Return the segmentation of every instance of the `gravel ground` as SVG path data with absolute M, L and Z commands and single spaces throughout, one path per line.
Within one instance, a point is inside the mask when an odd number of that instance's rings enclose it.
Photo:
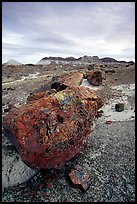
M 135 202 L 135 121 L 125 121 L 121 122 L 114 122 L 108 125 L 104 123 L 97 124 L 92 132 L 86 148 L 82 153 L 72 160 L 63 168 L 60 171 L 50 170 L 41 171 L 31 179 L 29 181 L 14 187 L 8 187 L 3 193 L 3 202 L 71 202 Z M 68 173 L 77 163 L 87 170 L 90 176 L 91 180 L 91 184 L 88 190 L 84 192 L 78 187 L 72 185 L 68 177 Z
M 134 82 L 135 76 L 135 65 L 127 68 L 126 66 L 115 68 L 115 73 L 106 73 L 103 69 L 103 74 L 104 78 L 103 83 L 97 90 L 98 94 L 103 98 L 105 103 L 103 116 L 95 121 L 95 124 L 86 148 L 78 155 L 70 161 L 60 170 L 42 170 L 38 172 L 26 182 L 13 186 L 6 187 L 2 193 L 2 202 L 135 202 L 135 110 Z M 60 68 L 51 66 L 23 66 L 19 67 L 2 67 L 3 74 L 2 95 L 2 102 L 3 110 L 8 107 L 9 103 L 17 106 L 26 102 L 26 99 L 30 92 L 38 88 L 42 85 L 50 80 L 53 75 L 73 71 L 77 69 L 84 72 L 87 68 L 85 67 L 76 67 L 60 66 Z M 9 160 L 17 170 L 17 167 L 22 166 L 17 174 L 22 174 L 22 177 L 18 177 L 22 181 L 26 179 L 24 177 L 26 169 L 22 162 L 18 157 L 18 163 L 12 162 L 13 158 L 18 156 L 14 149 L 5 149 L 12 146 L 6 139 L 4 135 L 2 138 L 3 142 L 2 147 L 4 167 L 8 169 L 4 170 L 3 171 L 2 179 L 4 179 L 5 173 L 10 170 L 10 174 L 14 175 L 14 168 L 10 168 Z M 91 184 L 88 190 L 84 192 L 82 190 L 79 186 L 73 186 L 68 176 L 71 169 L 77 164 L 81 165 L 84 169 L 88 171 L 91 180 Z M 114 102 L 118 101 L 119 98 L 125 102 L 125 110 L 119 113 L 114 111 Z M 110 119 L 112 123 L 110 124 L 106 124 L 106 120 Z M 10 177 L 10 179 L 15 182 L 14 176 Z M 33 73 L 37 78 L 31 78 Z M 118 91 L 118 87 L 114 88 L 114 86 L 120 86 Z M 40 75 L 35 75 L 38 71 Z M 3 112 L 3 116 L 8 113 Z M 20 176 L 16 174 L 15 177 Z M 86 85 L 88 84 L 84 81 Z

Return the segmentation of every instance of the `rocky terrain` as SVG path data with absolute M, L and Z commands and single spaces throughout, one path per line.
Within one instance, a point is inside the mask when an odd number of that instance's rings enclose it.
M 87 146 L 83 152 L 72 159 L 64 166 L 59 170 L 51 169 L 36 171 L 31 169 L 25 165 L 13 145 L 3 133 L 2 138 L 2 196 L 3 202 L 69 202 L 124 202 L 135 202 L 135 115 L 135 63 L 116 63 L 112 59 L 113 63 L 102 62 L 94 63 L 94 65 L 85 63 L 76 64 L 76 63 L 57 64 L 53 63 L 32 65 L 34 64 L 20 65 L 2 65 L 2 118 L 14 107 L 19 107 L 23 104 L 26 104 L 28 96 L 37 89 L 42 89 L 45 85 L 50 83 L 52 78 L 63 74 L 79 72 L 84 75 L 90 70 L 101 71 L 103 79 L 101 84 L 98 86 L 92 86 L 85 78 L 80 86 L 84 86 L 96 90 L 97 94 L 103 99 L 104 105 L 102 108 L 102 116 L 95 120 L 94 124 L 94 128 L 89 138 Z M 89 180 L 90 184 L 88 189 L 83 192 L 79 185 L 72 184 L 72 178 L 70 179 L 69 174 L 75 169 L 77 164 L 79 165 L 88 172 Z M 115 104 L 120 102 L 124 103 L 124 110 L 120 112 L 115 111 Z M 70 61 L 75 60 L 71 58 Z

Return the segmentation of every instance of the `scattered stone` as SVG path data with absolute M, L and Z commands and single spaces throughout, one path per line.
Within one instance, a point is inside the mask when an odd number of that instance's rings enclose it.
M 60 91 L 65 89 L 69 86 L 77 86 L 81 84 L 83 80 L 83 74 L 78 72 L 77 73 L 65 74 L 61 76 L 54 76 L 51 81 L 51 88 L 53 89 L 57 89 L 55 90 Z
M 111 120 L 107 120 L 106 123 L 107 124 L 111 124 L 113 122 Z
M 102 73 L 101 71 L 91 71 L 87 73 L 87 79 L 91 85 L 98 86 L 102 84 L 102 78 L 103 80 Z
M 102 116 L 103 110 L 98 110 L 100 111 L 97 111 L 96 117 L 98 118 Z
M 8 86 L 7 90 L 15 90 L 15 88 L 9 87 Z
M 104 80 L 106 80 L 106 77 L 104 76 L 101 78 Z
M 43 97 L 30 103 L 25 104 L 17 108 L 13 108 L 4 118 L 3 123 L 5 134 L 12 142 L 14 144 L 22 159 L 30 168 L 35 169 L 40 169 L 53 168 L 60 169 L 63 165 L 77 154 L 80 153 L 85 146 L 92 130 L 93 122 L 97 113 L 97 110 L 101 108 L 103 105 L 101 98 L 97 96 L 95 91 L 85 87 L 75 86 L 69 87 L 62 91 L 50 94 Z
M 118 112 L 124 111 L 124 103 L 119 103 L 115 104 L 115 110 Z
M 5 107 L 3 110 L 4 113 L 6 113 L 10 111 L 14 106 L 11 104 L 9 104 L 6 106 Z
M 9 107 L 8 107 L 4 109 L 4 113 L 5 113 L 9 112 L 10 108 L 9 110 Z
M 88 65 L 88 70 L 94 70 L 94 68 L 95 64 L 92 64 Z
M 80 165 L 76 165 L 74 169 L 73 168 L 69 174 L 69 176 L 73 184 L 77 186 L 77 185 L 80 186 L 86 191 L 89 187 L 91 183 L 90 177 L 86 170 L 81 167 Z
M 105 70 L 105 73 L 115 73 L 115 70 L 113 69 L 111 70 L 110 68 L 109 70 Z

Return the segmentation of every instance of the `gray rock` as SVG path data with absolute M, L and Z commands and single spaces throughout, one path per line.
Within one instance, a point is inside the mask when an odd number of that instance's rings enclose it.
M 124 111 L 124 103 L 117 103 L 115 106 L 115 110 L 118 112 Z
M 2 147 L 3 145 L 2 152 L 2 190 L 3 190 L 9 186 L 13 186 L 24 182 L 31 178 L 32 176 L 36 174 L 36 171 L 33 170 L 26 165 L 25 164 L 20 157 L 15 148 L 8 139 L 8 138 L 4 137 L 6 136 L 4 134 L 2 137 Z

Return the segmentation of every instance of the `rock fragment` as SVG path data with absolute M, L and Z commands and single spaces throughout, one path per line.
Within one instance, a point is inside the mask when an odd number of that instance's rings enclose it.
M 102 116 L 103 112 L 103 110 L 98 110 L 100 111 L 97 111 L 96 117 L 98 118 Z
M 111 120 L 107 120 L 106 123 L 107 124 L 111 124 L 113 122 Z
M 115 70 L 113 69 L 109 69 L 104 71 L 106 72 L 104 73 L 115 73 Z
M 115 110 L 118 112 L 124 111 L 124 103 L 119 103 L 115 104 Z
M 90 177 L 88 173 L 84 168 L 79 165 L 76 165 L 75 168 L 70 171 L 69 176 L 73 184 L 77 186 L 81 186 L 83 190 L 84 190 L 86 191 L 89 187 L 91 183 L 91 181 Z

